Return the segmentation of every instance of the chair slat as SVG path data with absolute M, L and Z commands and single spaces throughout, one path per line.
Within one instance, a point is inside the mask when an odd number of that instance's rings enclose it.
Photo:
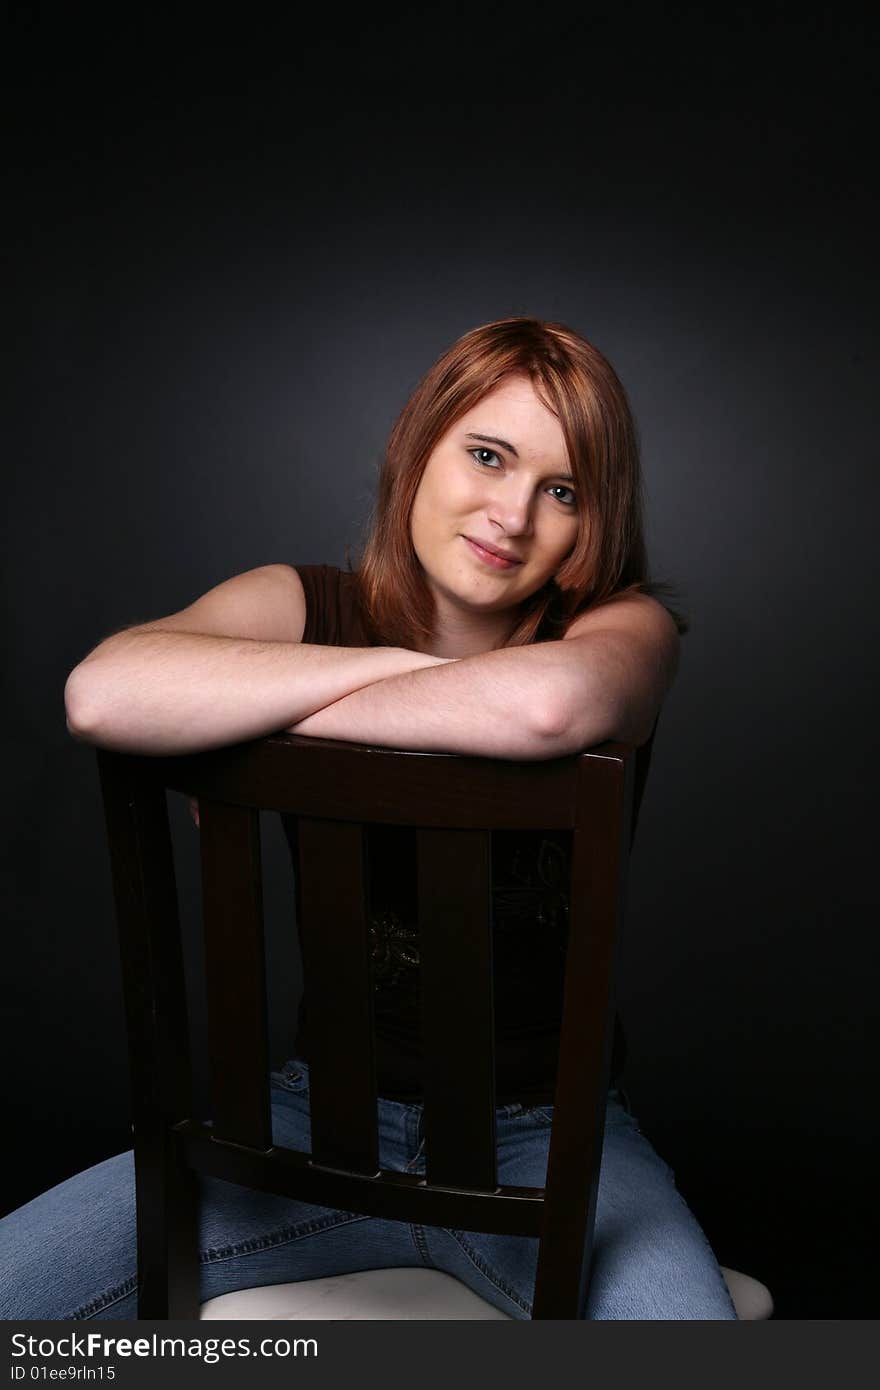
M 560 1051 L 546 1186 L 546 1200 L 535 1288 L 533 1318 L 585 1318 L 609 1076 L 614 1012 L 613 981 L 630 832 L 633 758 L 599 760 L 580 759 L 580 815 L 573 834 L 570 909 Z
M 420 997 L 422 1028 L 426 1171 L 428 1182 L 494 1191 L 497 1184 L 495 1110 L 490 867 L 490 835 L 484 831 L 419 830 L 418 835 L 418 904 L 420 939 Z
M 208 996 L 208 1027 L 214 1126 L 218 1136 L 259 1149 L 272 1145 L 268 1071 L 267 1017 L 259 817 L 258 811 L 204 800 L 200 804 L 200 836 L 206 973 Z
M 360 1173 L 374 1173 L 378 1170 L 377 1103 L 369 936 L 367 919 L 364 832 L 360 825 L 301 818 L 298 823 L 298 900 L 305 1000 L 318 1002 L 309 1008 L 309 1066 L 312 1157 L 316 1163 Z

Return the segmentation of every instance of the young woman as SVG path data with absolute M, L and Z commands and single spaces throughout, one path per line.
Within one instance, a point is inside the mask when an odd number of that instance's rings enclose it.
M 65 694 L 69 730 L 95 745 L 147 754 L 195 752 L 287 729 L 299 734 L 424 750 L 518 759 L 556 757 L 614 738 L 646 749 L 676 667 L 680 627 L 649 583 L 642 530 L 637 440 L 625 393 L 608 361 L 585 340 L 561 325 L 517 317 L 477 328 L 456 342 L 418 384 L 390 436 L 372 530 L 357 572 L 275 563 L 229 579 L 177 614 L 112 635 L 71 672 Z M 431 1264 L 454 1274 L 513 1317 L 529 1315 L 537 1241 L 389 1223 L 206 1181 L 202 1217 L 203 1299 L 231 1290 L 374 1267 Z M 542 1186 L 546 1169 L 565 935 L 564 842 L 552 837 L 500 837 L 493 859 L 497 968 L 499 1182 Z M 600 1319 L 733 1318 L 734 1310 L 707 1241 L 615 1088 L 609 1095 L 588 1317 Z M 130 1318 L 136 1316 L 133 1174 L 130 1154 L 122 1154 L 62 1184 L 0 1222 L 0 1315 L 9 1318 Z M 387 835 L 376 840 L 373 929 L 382 1160 L 384 1167 L 424 1171 L 417 1045 L 418 939 L 407 916 L 407 854 Z M 308 1027 L 302 1010 L 294 1060 L 272 1078 L 275 1142 L 308 1148 Z

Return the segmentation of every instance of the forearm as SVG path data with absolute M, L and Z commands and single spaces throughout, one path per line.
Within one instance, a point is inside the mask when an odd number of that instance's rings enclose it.
M 557 756 L 572 750 L 562 744 L 556 717 L 557 704 L 554 694 L 562 669 L 564 655 L 561 642 L 495 650 L 429 669 L 413 671 L 358 690 L 292 726 L 292 733 L 419 751 L 443 752 L 513 759 L 539 759 Z
M 282 730 L 366 685 L 440 662 L 438 658 L 397 647 L 348 648 L 211 636 L 186 632 L 132 630 L 108 638 L 71 673 L 64 692 L 68 726 L 74 736 L 101 747 L 149 755 L 193 753 Z

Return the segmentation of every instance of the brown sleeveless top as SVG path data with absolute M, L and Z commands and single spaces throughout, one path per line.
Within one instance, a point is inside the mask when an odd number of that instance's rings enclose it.
M 568 893 L 571 832 L 555 830 L 546 832 L 495 831 L 492 836 L 492 908 L 495 998 L 497 1103 L 552 1104 L 561 1015 L 563 978 L 568 922 Z M 416 917 L 415 831 L 404 827 L 373 826 L 368 829 L 369 898 L 378 1084 L 379 1094 L 411 1103 L 420 1100 L 419 938 Z M 296 566 L 306 597 L 305 643 L 358 647 L 376 644 L 358 604 L 356 576 L 329 565 Z M 308 1000 L 301 1000 L 295 1048 L 296 1056 L 308 1060 Z M 617 1077 L 624 1061 L 624 1040 L 617 1020 L 611 1074 Z M 647 770 L 648 751 L 637 768 L 636 807 Z M 455 1029 L 454 1009 L 450 1008 L 449 1030 Z

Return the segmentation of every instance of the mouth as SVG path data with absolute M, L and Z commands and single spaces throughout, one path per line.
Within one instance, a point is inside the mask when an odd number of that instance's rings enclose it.
M 491 546 L 487 543 L 477 541 L 468 536 L 462 536 L 475 556 L 493 569 L 500 570 L 509 570 L 518 567 L 523 561 L 510 553 Z

